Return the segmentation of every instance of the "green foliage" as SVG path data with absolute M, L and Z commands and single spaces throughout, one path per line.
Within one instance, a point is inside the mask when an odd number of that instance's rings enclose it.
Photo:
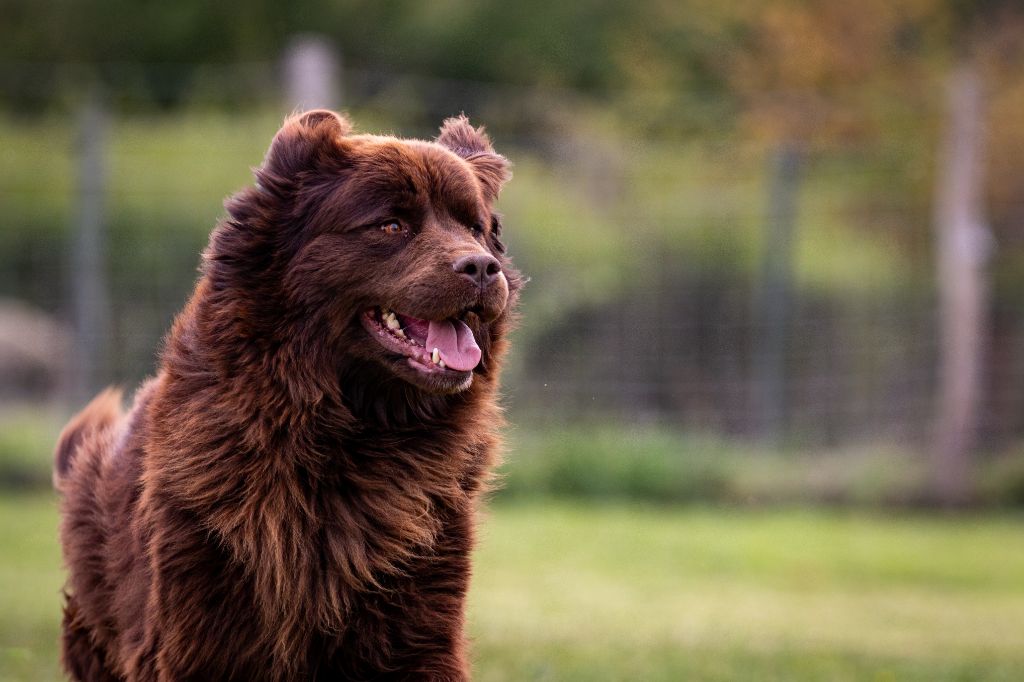
M 1024 507 L 1024 444 L 1018 446 L 992 460 L 986 461 L 980 476 L 978 497 L 982 500 L 991 504 Z
M 502 479 L 501 495 L 512 498 L 527 497 L 562 496 L 599 500 L 627 499 L 669 502 L 686 502 L 719 500 L 726 496 L 728 483 L 737 458 L 721 444 L 708 439 L 682 438 L 667 432 L 654 429 L 595 427 L 580 426 L 572 429 L 515 432 Z
M 524 320 L 524 330 L 527 335 L 544 328 L 565 311 L 583 305 L 606 301 L 622 291 L 628 273 L 636 270 L 641 252 L 628 246 L 635 237 L 635 226 L 623 225 L 606 211 L 592 205 L 585 189 L 578 180 L 559 173 L 557 168 L 529 156 L 515 159 L 514 179 L 503 192 L 498 208 L 505 216 L 507 241 L 511 253 L 521 271 L 542 278 L 538 286 L 527 285 L 524 293 L 530 310 L 530 317 Z M 573 267 L 564 267 L 567 260 Z
M 927 464 L 910 452 L 879 446 L 847 451 L 784 453 L 707 436 L 702 437 L 653 426 L 635 427 L 592 424 L 568 428 L 522 429 L 514 431 L 498 495 L 509 499 L 551 497 L 596 500 L 630 500 L 679 504 L 706 503 L 753 505 L 806 503 L 872 506 L 917 504 L 927 492 Z
M 526 272 L 542 278 L 542 285 L 527 288 L 532 318 L 543 321 L 580 304 L 605 301 L 652 274 L 650 257 L 661 252 L 723 277 L 755 271 L 766 200 L 764 150 L 752 149 L 724 159 L 718 147 L 697 142 L 667 146 L 643 145 L 632 148 L 614 132 L 580 120 L 576 144 L 595 156 L 579 159 L 572 172 L 533 154 L 499 146 L 515 160 L 515 181 L 508 186 L 499 207 L 507 216 L 509 246 Z M 110 218 L 109 267 L 118 298 L 131 290 L 174 311 L 191 283 L 199 252 L 222 209 L 222 199 L 252 181 L 249 169 L 259 164 L 281 118 L 268 107 L 239 112 L 185 109 L 172 116 L 137 115 L 113 120 L 107 134 L 106 172 L 109 178 L 105 209 Z M 0 131 L 6 146 L 0 153 L 0 186 L 7 223 L 0 235 L 0 293 L 18 295 L 53 309 L 65 289 L 76 168 L 73 121 L 56 117 L 27 120 L 0 116 Z M 805 209 L 800 212 L 797 249 L 799 278 L 809 287 L 848 293 L 876 293 L 906 284 L 905 252 L 892 248 L 892 236 L 862 232 L 852 210 L 829 210 L 829 206 L 855 206 L 866 197 L 895 199 L 894 171 L 869 159 L 839 158 L 803 191 Z M 388 129 L 392 122 L 365 120 L 357 110 L 353 116 L 362 129 Z M 873 179 L 849 186 L 849 177 Z M 600 144 L 582 137 L 601 134 Z M 573 268 L 561 267 L 567 258 Z
M 53 450 L 61 427 L 60 416 L 44 411 L 31 411 L 26 408 L 0 414 L 0 490 L 20 488 L 38 489 L 50 486 Z
M 81 2 L 17 3 L 0 33 L 0 60 L 97 64 L 100 78 L 124 86 L 126 63 L 141 63 L 131 79 L 133 87 L 148 89 L 154 98 L 172 102 L 188 89 L 202 62 L 275 60 L 295 33 L 316 32 L 333 39 L 354 62 L 476 80 L 577 86 L 596 90 L 605 88 L 627 75 L 621 62 L 623 50 L 658 19 L 653 13 L 606 0 L 589 0 L 566 4 L 533 0 L 512 4 L 494 1 L 447 0 L 426 5 L 405 0 L 328 2 L 321 0 L 301 0 L 285 4 L 265 0 L 229 1 L 212 5 L 191 0 L 169 3 L 93 0 Z M 679 67 L 687 69 L 695 57 L 684 48 L 694 44 L 685 33 L 677 30 L 671 36 L 681 48 L 674 56 Z

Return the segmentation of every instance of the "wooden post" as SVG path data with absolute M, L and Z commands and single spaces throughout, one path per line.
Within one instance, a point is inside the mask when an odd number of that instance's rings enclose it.
M 340 67 L 340 59 L 337 52 L 325 38 L 315 35 L 306 34 L 296 36 L 287 47 L 284 58 L 284 73 L 287 108 L 291 110 L 308 110 L 318 108 L 337 109 L 341 103 L 339 91 Z
M 783 434 L 786 408 L 788 329 L 792 313 L 792 265 L 801 151 L 793 143 L 782 143 L 774 152 L 771 163 L 767 218 L 763 235 L 761 275 L 753 313 L 755 336 L 752 348 L 753 396 L 752 405 L 756 435 L 777 446 Z
M 71 299 L 76 340 L 69 398 L 73 406 L 80 405 L 91 397 L 108 379 L 108 349 L 111 342 L 110 325 L 110 306 L 105 274 L 105 255 L 104 201 L 106 174 L 104 151 L 107 123 L 107 116 L 99 88 L 93 88 L 83 103 L 80 114 L 77 147 L 78 169 L 73 248 L 71 256 Z
M 948 507 L 968 502 L 971 493 L 972 453 L 976 443 L 982 382 L 983 355 L 988 325 L 987 303 L 989 291 L 986 266 L 993 244 L 991 235 L 982 215 L 983 141 L 981 90 L 977 74 L 969 66 L 962 66 L 951 77 L 948 92 L 949 119 L 939 162 L 935 209 L 940 340 L 939 396 L 934 449 L 934 491 L 938 501 Z

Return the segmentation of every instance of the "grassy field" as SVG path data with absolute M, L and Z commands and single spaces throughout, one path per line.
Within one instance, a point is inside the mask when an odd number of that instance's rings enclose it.
M 1024 668 L 1024 518 L 1007 516 L 942 519 L 796 510 L 750 511 L 530 502 L 495 506 L 484 524 L 472 599 L 471 619 L 479 680 L 1019 680 Z M 55 538 L 56 515 L 53 497 L 39 494 L 0 498 L 0 680 L 58 680 L 55 658 L 61 572 Z

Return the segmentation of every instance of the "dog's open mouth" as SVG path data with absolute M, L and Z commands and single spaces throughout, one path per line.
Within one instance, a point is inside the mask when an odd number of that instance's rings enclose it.
M 462 319 L 452 318 L 438 321 L 421 319 L 398 313 L 383 307 L 375 307 L 363 312 L 363 324 L 385 348 L 406 357 L 413 368 L 427 373 L 470 373 L 480 361 L 482 352 L 469 326 Z

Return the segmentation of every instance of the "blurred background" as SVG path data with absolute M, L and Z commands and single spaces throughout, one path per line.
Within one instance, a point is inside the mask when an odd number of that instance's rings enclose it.
M 56 539 L 55 499 L 49 488 L 50 452 L 63 421 L 105 384 L 135 385 L 154 370 L 161 339 L 194 285 L 200 253 L 228 195 L 246 185 L 283 117 L 297 107 L 327 106 L 347 111 L 360 131 L 432 138 L 443 118 L 465 111 L 513 162 L 515 176 L 500 199 L 510 253 L 530 278 L 503 392 L 511 423 L 503 481 L 483 530 L 470 611 L 479 680 L 1018 680 L 1024 667 L 1024 105 L 1024 7 L 1014 0 L 816 0 L 497 2 L 438 1 L 157 2 L 5 0 L 0 9 L 0 679 L 59 680 L 56 643 L 62 573 Z

